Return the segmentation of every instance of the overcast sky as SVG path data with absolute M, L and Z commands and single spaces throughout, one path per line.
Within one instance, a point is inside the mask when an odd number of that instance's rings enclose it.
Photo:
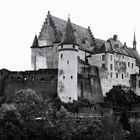
M 11 70 L 31 70 L 31 51 L 30 47 L 32 44 L 35 33 L 38 35 L 41 29 L 42 25 L 45 20 L 48 10 L 53 15 L 63 19 L 67 20 L 69 13 L 72 22 L 81 26 L 86 27 L 90 26 L 92 30 L 94 37 L 106 40 L 116 34 L 118 35 L 118 39 L 123 43 L 126 42 L 128 47 L 132 47 L 133 38 L 134 34 L 134 28 L 136 33 L 137 47 L 140 54 L 140 50 L 140 1 L 138 0 L 0 0 L 0 69 L 5 68 Z

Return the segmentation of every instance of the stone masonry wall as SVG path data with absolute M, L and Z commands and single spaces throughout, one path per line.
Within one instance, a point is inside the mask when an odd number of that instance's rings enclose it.
M 16 72 L 12 72 L 8 71 L 6 75 L 4 75 L 5 71 L 1 73 L 0 74 L 0 95 L 4 95 L 9 100 L 11 96 L 13 96 L 14 93 L 19 90 L 24 89 L 30 88 L 31 89 L 42 95 L 44 99 L 51 96 L 56 96 L 57 94 L 57 69 L 41 69 L 43 70 L 34 71 Z M 6 77 L 5 79 L 2 77 Z
M 102 91 L 101 84 L 99 76 L 98 68 L 94 66 L 91 66 L 80 63 L 79 66 L 78 83 L 78 95 L 79 97 L 87 99 L 92 102 L 102 102 L 103 100 L 103 96 Z

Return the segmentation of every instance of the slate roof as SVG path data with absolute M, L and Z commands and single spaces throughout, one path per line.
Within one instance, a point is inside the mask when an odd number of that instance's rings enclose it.
M 38 44 L 38 40 L 37 35 L 35 35 L 32 46 L 31 47 L 31 48 L 35 48 L 39 46 Z
M 94 40 L 93 36 L 89 28 L 85 28 L 72 23 L 71 22 L 72 26 L 73 30 L 74 30 L 74 34 L 76 38 L 76 43 L 79 45 L 80 49 L 87 51 L 88 51 L 92 52 L 93 48 Z M 56 42 L 60 43 L 66 26 L 67 21 L 64 20 L 51 15 L 52 14 L 48 13 L 47 18 L 46 18 L 41 30 L 41 31 L 38 38 L 40 40 L 45 39 L 43 38 L 47 36 L 44 31 L 43 35 L 42 32 L 45 30 L 47 30 L 47 26 L 46 25 L 49 17 L 49 20 L 54 28 L 56 35 L 55 34 Z
M 68 19 L 65 30 L 64 31 L 63 36 L 61 40 L 61 44 L 77 44 L 76 41 L 75 34 L 74 36 L 74 31 L 71 24 L 70 18 L 68 18 Z
M 139 66 L 140 66 L 140 56 L 137 50 L 133 48 L 128 48 L 129 50 L 136 59 L 136 65 Z
M 140 66 L 140 55 L 139 55 L 137 50 L 133 48 L 128 47 L 125 45 L 124 45 L 118 40 L 115 41 L 113 38 L 109 38 L 107 41 L 101 40 L 100 45 L 99 43 L 95 49 L 94 48 L 94 53 L 104 53 L 108 52 L 113 53 L 117 53 L 131 57 L 135 58 L 136 60 L 136 65 Z M 99 41 L 98 39 L 97 41 Z
M 74 33 L 75 39 L 76 37 L 76 42 L 79 46 L 79 50 L 80 49 L 93 53 L 103 53 L 108 52 L 113 53 L 117 53 L 128 56 L 136 58 L 136 64 L 140 66 L 140 57 L 136 49 L 130 48 L 120 42 L 118 39 L 114 40 L 114 38 L 109 38 L 107 41 L 96 38 L 95 39 L 90 29 L 90 27 L 86 28 L 80 26 L 73 23 L 71 23 Z M 47 18 L 46 18 L 41 30 L 41 31 L 38 37 L 38 40 L 41 41 L 45 39 L 46 39 L 47 35 L 47 31 L 46 33 L 47 28 L 47 24 L 51 24 L 51 26 L 53 27 L 55 34 L 55 38 L 54 36 L 52 37 L 56 39 L 55 40 L 55 42 L 60 43 L 62 39 L 62 37 L 64 33 L 67 22 L 67 21 L 64 20 L 54 16 L 49 13 L 51 12 L 48 12 Z M 53 41 L 52 44 L 54 43 Z

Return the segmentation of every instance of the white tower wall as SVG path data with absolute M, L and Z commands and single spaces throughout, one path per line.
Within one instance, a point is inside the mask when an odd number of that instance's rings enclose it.
M 77 45 L 65 44 L 67 45 L 63 45 L 59 46 L 58 69 L 58 95 L 62 101 L 67 103 L 68 102 L 73 102 L 73 100 L 77 100 L 77 82 L 78 64 L 77 58 L 78 56 L 78 47 Z

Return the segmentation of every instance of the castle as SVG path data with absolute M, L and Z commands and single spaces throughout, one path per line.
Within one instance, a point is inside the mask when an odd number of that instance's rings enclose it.
M 140 92 L 140 78 L 139 74 L 140 68 L 140 57 L 137 51 L 136 44 L 135 33 L 134 35 L 133 48 L 128 47 L 125 42 L 123 45 L 118 39 L 116 34 L 113 38 L 109 38 L 107 41 L 95 38 L 94 37 L 90 28 L 91 27 L 86 28 L 79 26 L 75 24 L 71 23 L 70 18 L 68 18 L 68 21 L 63 20 L 52 15 L 48 12 L 47 18 L 46 18 L 41 30 L 39 36 L 35 35 L 34 41 L 31 47 L 31 63 L 32 71 L 20 72 L 12 72 L 5 70 L 1 70 L 0 77 L 0 93 L 6 92 L 7 96 L 9 91 L 13 91 L 13 92 L 22 88 L 31 88 L 38 92 L 42 93 L 44 97 L 50 94 L 52 95 L 57 94 L 63 102 L 73 102 L 73 100 L 78 100 L 78 98 L 84 98 L 90 101 L 99 102 L 103 102 L 103 95 L 111 89 L 114 85 L 120 85 L 126 89 L 133 89 L 138 95 Z

